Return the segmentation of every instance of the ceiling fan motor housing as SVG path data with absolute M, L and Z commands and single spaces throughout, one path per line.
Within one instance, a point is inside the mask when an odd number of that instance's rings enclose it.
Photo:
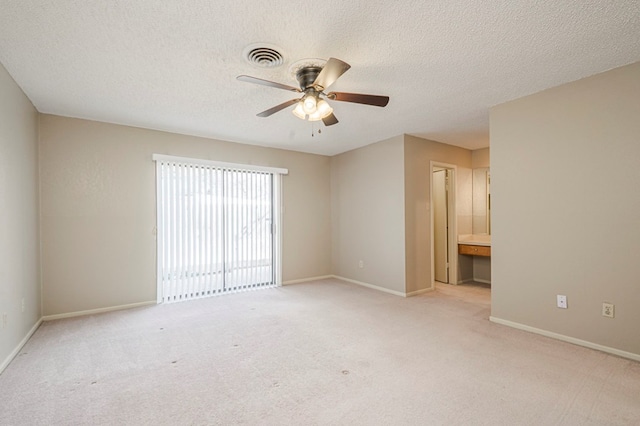
M 315 81 L 318 75 L 322 69 L 321 67 L 309 66 L 311 67 L 305 67 L 300 69 L 296 74 L 296 78 L 300 84 L 300 88 L 304 91 L 306 91 L 306 89 L 313 88 L 313 84 Z

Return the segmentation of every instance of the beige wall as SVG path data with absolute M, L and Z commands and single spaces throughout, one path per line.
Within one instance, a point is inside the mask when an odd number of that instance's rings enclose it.
M 403 135 L 332 157 L 333 241 L 333 270 L 335 275 L 403 294 L 409 294 L 431 288 L 430 193 L 430 161 L 436 161 L 458 166 L 457 189 L 459 227 L 466 233 L 471 233 L 471 151 L 407 135 Z M 360 260 L 364 261 L 364 268 L 357 267 Z
M 38 116 L 36 110 L 2 65 L 0 65 L 0 324 L 0 372 L 19 344 L 39 320 L 41 316 L 41 299 L 39 247 L 38 157 L 37 150 L 38 130 Z M 3 326 L 2 314 L 6 314 L 6 326 Z M 21 307 L 24 299 L 24 313 Z
M 240 163 L 289 168 L 289 175 L 283 178 L 283 281 L 302 279 L 331 274 L 330 157 L 259 147 L 50 115 L 42 115 L 40 121 L 40 149 L 42 202 L 42 255 L 44 316 L 151 301 L 156 299 L 155 227 L 155 165 L 151 157 L 155 153 Z
M 431 288 L 431 249 L 430 196 L 431 176 L 430 167 L 431 161 L 450 164 L 457 166 L 456 185 L 456 202 L 458 233 L 462 234 L 471 233 L 471 151 L 461 148 L 411 136 L 405 134 L 404 139 L 405 220 L 406 224 L 405 234 L 406 266 L 406 292 L 410 293 Z M 458 275 L 465 275 L 470 268 L 470 264 L 463 259 L 459 264 Z
M 472 167 L 473 169 L 477 168 L 490 167 L 490 148 L 482 148 L 484 149 L 479 149 L 471 151 L 471 155 Z
M 405 290 L 404 201 L 404 168 L 403 137 L 399 136 L 390 139 L 332 157 L 333 251 L 333 271 L 335 275 L 404 294 Z M 364 268 L 359 268 L 359 260 L 364 261 Z
M 491 112 L 491 140 L 493 245 L 492 316 L 501 319 L 635 354 L 640 354 L 640 276 L 638 266 L 640 255 L 640 62 L 494 107 Z M 602 302 L 615 303 L 615 320 L 601 316 Z M 557 294 L 568 296 L 568 309 L 555 308 Z

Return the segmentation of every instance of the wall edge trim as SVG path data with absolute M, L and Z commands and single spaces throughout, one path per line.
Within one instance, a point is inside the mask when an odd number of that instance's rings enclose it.
M 394 295 L 403 297 L 407 297 L 406 293 L 393 290 L 382 287 L 364 282 L 359 281 L 339 276 L 333 274 L 333 278 L 362 286 L 376 290 Z
M 7 368 L 20 351 L 43 322 L 42 318 L 40 318 L 19 343 L 16 347 L 6 358 L 0 365 L 0 375 Z
M 435 290 L 434 288 L 426 288 L 424 289 L 418 290 L 407 293 L 406 292 L 406 297 L 410 297 L 415 296 L 422 294 L 431 292 Z
M 492 316 L 490 316 L 489 320 L 494 323 L 507 326 L 525 331 L 530 332 L 562 341 L 600 351 L 625 358 L 640 362 L 640 354 L 637 354 L 606 346 L 591 342 L 542 329 L 537 328 L 519 323 L 506 320 Z
M 332 275 L 324 275 L 322 276 L 311 277 L 293 280 L 290 280 L 282 282 L 282 286 L 297 284 L 327 279 L 335 277 Z
M 149 301 L 123 305 L 118 305 L 109 307 L 65 313 L 60 314 L 56 314 L 44 316 L 42 318 L 43 321 L 50 321 L 60 319 L 82 316 L 90 315 L 134 308 L 152 305 L 156 305 L 157 301 Z

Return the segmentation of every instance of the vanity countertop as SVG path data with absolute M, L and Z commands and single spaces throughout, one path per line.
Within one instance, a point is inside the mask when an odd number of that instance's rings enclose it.
M 491 235 L 483 234 L 464 234 L 458 236 L 458 244 L 472 245 L 485 246 L 491 246 Z

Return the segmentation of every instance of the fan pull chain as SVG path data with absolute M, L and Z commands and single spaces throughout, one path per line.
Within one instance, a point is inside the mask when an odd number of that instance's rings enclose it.
M 311 135 L 313 137 L 315 137 L 316 131 L 315 133 L 315 129 L 314 122 L 311 122 L 311 126 L 312 130 Z M 317 133 L 319 136 L 322 132 L 320 127 L 317 131 Z

